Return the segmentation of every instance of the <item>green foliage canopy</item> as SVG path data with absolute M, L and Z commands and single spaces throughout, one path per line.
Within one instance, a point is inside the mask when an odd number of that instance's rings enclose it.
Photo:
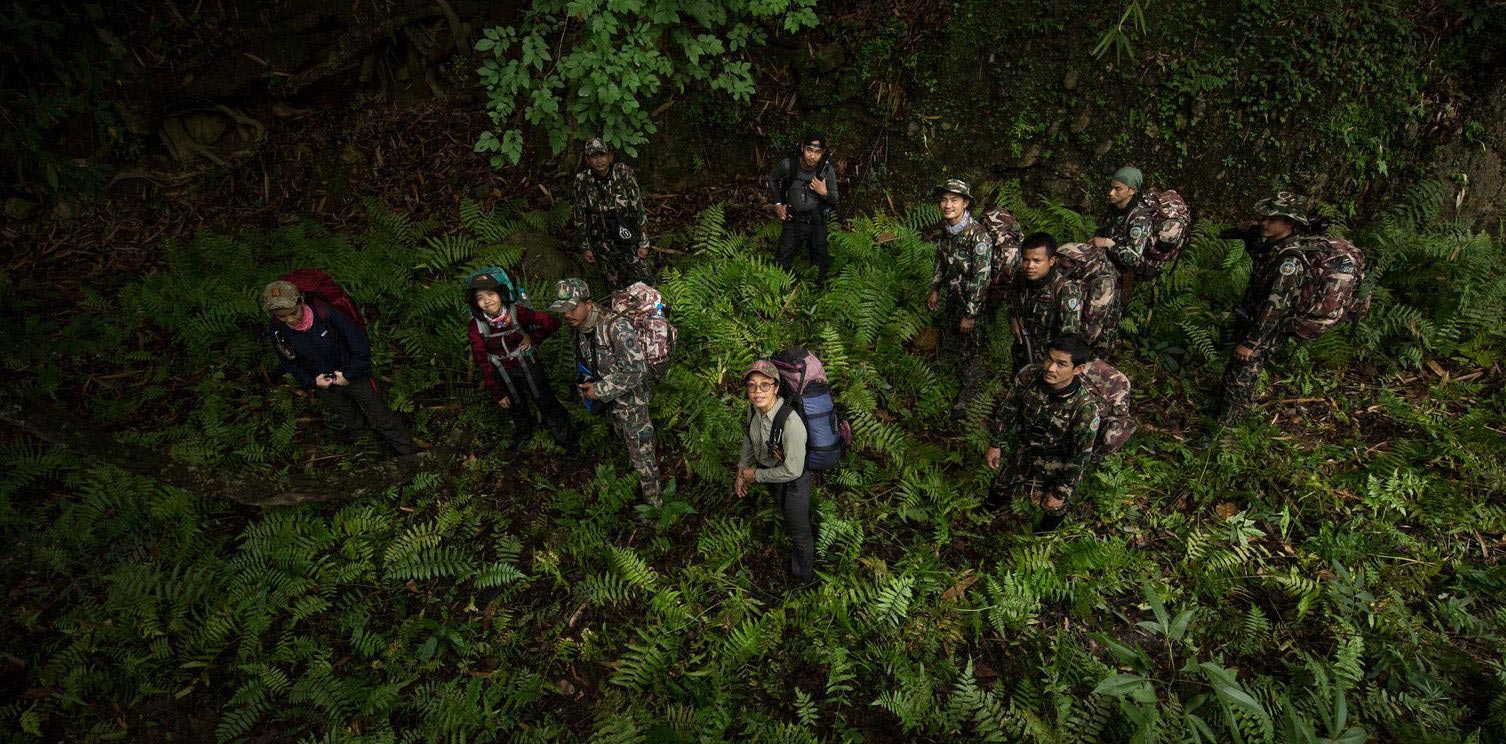
M 612 147 L 633 156 L 656 129 L 651 109 L 665 92 L 682 92 L 696 84 L 736 101 L 747 102 L 755 90 L 749 51 L 767 38 L 766 25 L 776 22 L 786 33 L 816 26 L 815 0 L 707 0 L 691 3 L 651 0 L 608 2 L 600 0 L 535 2 L 516 25 L 487 28 L 475 49 L 487 55 L 477 72 L 487 92 L 487 108 L 493 127 L 480 135 L 474 149 L 491 155 L 492 166 L 518 163 L 524 150 L 524 123 L 545 134 L 553 154 L 560 154 L 569 142 L 599 135 Z

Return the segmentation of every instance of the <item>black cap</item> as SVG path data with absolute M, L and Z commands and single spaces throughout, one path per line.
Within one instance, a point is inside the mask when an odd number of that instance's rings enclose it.
M 492 276 L 488 274 L 480 274 L 471 280 L 469 284 L 469 289 L 474 290 L 494 290 L 502 285 Z

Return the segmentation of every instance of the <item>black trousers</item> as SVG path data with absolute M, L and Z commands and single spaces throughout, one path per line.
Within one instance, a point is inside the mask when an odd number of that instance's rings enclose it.
M 810 516 L 810 504 L 812 473 L 806 472 L 794 481 L 768 484 L 770 493 L 781 507 L 786 531 L 791 541 L 790 572 L 796 580 L 807 580 L 813 577 L 814 539 Z
M 370 379 L 352 380 L 345 386 L 334 385 L 314 391 L 323 404 L 334 410 L 352 440 L 359 438 L 369 429 L 374 429 L 398 455 L 405 455 L 417 452 L 418 448 L 398 417 L 388 406 L 372 385 Z
M 572 440 L 571 426 L 568 413 L 553 392 L 542 367 L 535 359 L 525 357 L 519 366 L 500 370 L 510 382 L 509 390 L 516 391 L 516 395 L 510 394 L 511 404 L 507 411 L 514 423 L 515 437 L 522 438 L 530 437 L 536 426 L 536 419 L 540 419 L 556 443 L 564 445 Z
M 825 283 L 830 263 L 827 245 L 827 222 L 818 209 L 810 213 L 791 213 L 790 218 L 782 223 L 779 247 L 775 256 L 776 263 L 788 272 L 792 273 L 794 256 L 797 250 L 804 246 L 808 248 L 808 254 L 811 264 L 818 268 L 818 282 Z

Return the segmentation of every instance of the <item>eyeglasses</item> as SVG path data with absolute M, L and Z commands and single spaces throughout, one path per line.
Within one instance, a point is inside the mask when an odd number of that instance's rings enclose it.
M 765 382 L 759 383 L 755 382 L 746 384 L 747 392 L 767 392 L 772 390 L 776 387 L 776 383 L 770 382 Z

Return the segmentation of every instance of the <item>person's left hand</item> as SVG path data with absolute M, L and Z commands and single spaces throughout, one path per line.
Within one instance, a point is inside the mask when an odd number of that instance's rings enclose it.
M 976 319 L 972 318 L 962 318 L 959 324 L 959 328 L 962 333 L 967 334 L 972 332 L 976 324 Z
M 743 481 L 750 483 L 754 482 L 756 479 L 756 469 L 752 467 L 746 467 L 748 468 L 743 468 L 738 471 L 738 478 Z
M 596 383 L 592 382 L 585 383 L 581 383 L 577 386 L 585 397 L 591 400 L 599 400 L 596 390 Z
M 647 258 L 650 251 L 650 247 L 646 244 L 640 246 L 637 251 L 637 255 L 639 259 Z
M 528 352 L 531 348 L 532 343 L 530 337 L 525 334 L 521 343 L 518 348 L 518 353 L 523 353 Z
M 1113 245 L 1113 241 L 1105 237 L 1099 236 L 1091 239 L 1090 243 L 1094 246 L 1100 249 L 1107 249 Z
M 1247 361 L 1251 359 L 1254 354 L 1254 350 L 1242 343 L 1235 348 L 1234 353 L 1237 358 L 1242 361 Z
M 337 370 L 334 374 L 335 380 L 334 378 L 333 384 L 341 386 L 345 386 L 349 384 L 349 380 L 344 376 L 342 371 Z
M 828 193 L 828 188 L 824 178 L 814 178 L 809 183 L 810 187 L 813 192 L 821 196 L 826 196 Z

